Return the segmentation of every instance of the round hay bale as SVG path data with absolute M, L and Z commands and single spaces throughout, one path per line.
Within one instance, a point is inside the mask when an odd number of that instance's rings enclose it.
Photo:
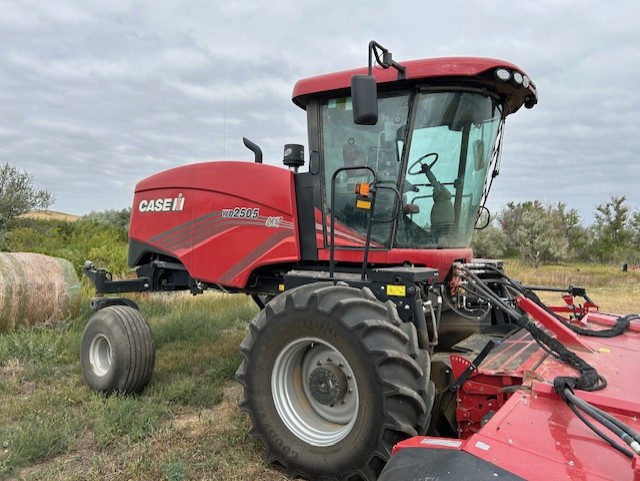
M 81 290 L 79 280 L 71 263 L 67 260 L 34 253 L 0 253 L 0 331 L 8 331 L 17 326 L 52 324 L 74 317 L 79 313 L 81 301 Z

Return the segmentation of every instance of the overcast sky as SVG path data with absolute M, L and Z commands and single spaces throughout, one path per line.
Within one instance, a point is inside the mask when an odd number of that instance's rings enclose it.
M 495 180 L 489 207 L 496 212 L 507 202 L 541 199 L 578 209 L 585 223 L 590 223 L 596 205 L 607 201 L 611 195 L 627 195 L 631 209 L 640 210 L 640 3 L 636 0 L 612 1 L 569 0 L 507 1 L 295 0 L 245 1 L 199 0 L 87 1 L 0 0 L 0 160 L 33 173 L 36 185 L 57 195 L 52 209 L 75 214 L 129 207 L 135 182 L 158 171 L 186 163 L 220 159 L 253 159 L 241 142 L 244 135 L 261 146 L 267 163 L 280 164 L 284 143 L 307 143 L 305 113 L 291 102 L 291 89 L 298 78 L 366 65 L 368 41 L 374 39 L 390 49 L 397 61 L 437 56 L 467 55 L 503 58 L 522 67 L 537 84 L 540 102 L 532 111 L 523 109 L 507 120 L 501 175 Z

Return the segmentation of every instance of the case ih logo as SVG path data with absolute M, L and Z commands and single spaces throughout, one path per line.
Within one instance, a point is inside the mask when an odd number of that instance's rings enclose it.
M 184 207 L 185 199 L 180 192 L 176 198 L 162 198 L 146 200 L 148 199 L 141 200 L 139 204 L 139 212 L 159 212 L 182 211 Z

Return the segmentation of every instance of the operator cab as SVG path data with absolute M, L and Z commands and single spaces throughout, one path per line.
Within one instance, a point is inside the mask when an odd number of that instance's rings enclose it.
M 370 246 L 372 250 L 468 249 L 479 212 L 488 192 L 488 173 L 496 176 L 504 119 L 523 105 L 530 108 L 538 101 L 535 86 L 517 66 L 499 60 L 476 58 L 442 58 L 407 62 L 402 65 L 388 63 L 399 71 L 376 69 L 367 76 L 360 70 L 336 73 L 299 81 L 294 90 L 293 101 L 307 110 L 309 130 L 310 171 L 314 176 L 314 200 L 317 223 L 322 224 L 324 232 L 324 247 L 329 246 L 328 221 L 332 211 L 339 234 L 335 246 L 340 249 L 363 248 L 369 213 L 358 208 L 354 199 L 354 187 L 360 183 L 375 183 L 376 195 Z M 366 114 L 357 112 L 363 105 L 362 98 L 352 94 L 351 81 L 353 77 L 369 77 L 373 83 L 374 101 L 364 101 Z M 331 211 L 332 189 L 334 206 Z

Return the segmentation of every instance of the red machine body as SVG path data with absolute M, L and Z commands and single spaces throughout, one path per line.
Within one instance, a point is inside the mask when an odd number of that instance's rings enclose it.
M 210 283 L 236 288 L 245 287 L 251 273 L 261 266 L 294 264 L 300 260 L 300 242 L 293 173 L 280 167 L 239 161 L 220 161 L 183 166 L 154 175 L 138 183 L 135 190 L 129 236 L 133 246 L 137 241 L 146 246 L 145 250 L 137 251 L 132 249 L 129 260 L 130 265 L 141 264 L 142 256 L 151 252 L 162 253 L 179 260 L 193 278 Z M 400 265 L 405 262 L 437 268 L 445 274 L 454 261 L 469 261 L 473 255 L 471 249 L 418 250 L 404 249 L 374 249 L 370 252 L 370 262 L 382 265 Z M 363 235 L 338 223 L 336 230 L 336 246 L 361 245 L 360 249 L 336 250 L 336 261 L 350 263 L 361 262 L 365 239 Z M 321 212 L 316 209 L 315 237 L 319 260 L 328 262 L 330 254 L 325 242 Z
M 135 253 L 129 260 L 132 265 L 138 264 L 146 252 L 157 251 L 179 260 L 193 277 L 203 281 L 234 287 L 245 287 L 249 275 L 255 268 L 266 264 L 298 262 L 300 257 L 293 177 L 290 171 L 270 165 L 228 161 L 197 164 L 180 167 L 147 178 L 136 186 L 131 219 L 130 240 L 145 243 L 146 249 Z M 175 209 L 171 199 L 182 199 Z
M 443 57 L 439 58 L 423 59 L 403 62 L 404 72 L 404 78 L 407 82 L 428 79 L 467 79 L 474 80 L 488 73 L 492 73 L 499 68 L 504 68 L 524 74 L 519 67 L 509 62 L 499 59 L 475 57 Z M 317 95 L 330 93 L 351 88 L 351 80 L 353 76 L 367 73 L 367 68 L 360 68 L 322 75 L 300 80 L 294 86 L 292 97 L 295 104 L 305 109 L 309 100 Z M 515 112 L 526 102 L 537 102 L 537 91 L 534 83 L 529 80 L 525 90 L 521 90 L 505 85 L 509 90 L 510 99 L 507 105 L 507 114 Z M 398 85 L 398 74 L 393 69 L 373 69 L 371 73 L 379 85 L 390 84 Z
M 178 167 L 149 177 L 136 186 L 131 218 L 129 263 L 132 267 L 145 264 L 153 255 L 180 261 L 192 279 L 237 290 L 246 287 L 252 273 L 265 266 L 290 266 L 307 259 L 322 263 L 330 260 L 329 244 L 328 181 L 320 182 L 318 174 L 314 179 L 314 188 L 304 192 L 296 190 L 296 173 L 279 167 L 243 161 L 216 161 Z M 520 73 L 514 64 L 494 59 L 462 57 L 418 60 L 406 62 L 403 84 L 406 89 L 427 79 L 457 85 L 486 83 L 501 97 L 505 116 L 517 110 L 522 104 L 532 105 L 536 100 L 536 87 L 529 80 L 526 89 L 517 84 L 495 80 L 494 71 L 501 68 Z M 467 241 L 450 248 L 425 249 L 375 244 L 375 239 L 370 244 L 369 263 L 381 266 L 410 264 L 438 269 L 441 282 L 455 261 L 470 262 L 473 256 Z M 311 147 L 319 142 L 316 120 L 318 98 L 349 94 L 351 77 L 366 70 L 359 69 L 319 76 L 299 81 L 295 86 L 292 97 L 295 103 L 308 111 Z M 335 261 L 347 264 L 362 264 L 365 239 L 364 233 L 337 218 L 335 237 Z M 313 197 L 313 225 L 302 226 L 299 221 L 301 196 Z M 373 70 L 381 90 L 398 84 L 397 76 L 391 70 Z M 315 237 L 314 252 L 301 253 L 302 239 Z M 326 152 L 319 162 L 330 176 Z

